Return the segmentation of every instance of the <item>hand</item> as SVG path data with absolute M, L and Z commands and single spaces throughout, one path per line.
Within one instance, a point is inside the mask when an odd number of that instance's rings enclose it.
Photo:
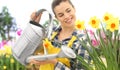
M 41 13 L 37 16 L 36 17 L 36 12 L 33 12 L 30 17 L 31 17 L 31 20 L 36 22 L 39 23 L 41 18 L 42 13 Z
M 40 65 L 49 64 L 50 63 L 55 65 L 57 63 L 57 59 L 53 59 L 49 60 L 40 61 L 32 59 L 30 62 L 31 64 Z

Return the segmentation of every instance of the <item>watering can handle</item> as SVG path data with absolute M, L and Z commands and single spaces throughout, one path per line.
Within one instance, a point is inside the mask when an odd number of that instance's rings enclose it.
M 39 14 L 45 11 L 48 11 L 45 9 L 41 9 L 36 12 L 36 16 L 39 16 Z
M 50 38 L 52 31 L 53 25 L 52 21 L 53 23 L 53 18 L 51 14 L 52 13 L 50 13 L 45 9 L 41 9 L 36 12 L 36 16 L 37 16 L 45 11 L 47 11 L 49 15 L 49 22 L 48 26 L 50 27 L 47 28 L 46 35 L 47 38 Z M 43 26 L 33 21 L 31 21 L 29 22 L 33 24 L 41 27 L 44 28 Z

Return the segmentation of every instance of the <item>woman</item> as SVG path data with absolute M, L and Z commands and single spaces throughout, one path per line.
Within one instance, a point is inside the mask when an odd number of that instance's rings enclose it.
M 76 11 L 73 5 L 70 0 L 53 0 L 52 5 L 52 9 L 54 14 L 56 18 L 60 23 L 60 27 L 58 28 L 53 29 L 53 32 L 57 32 L 57 33 L 54 37 L 52 41 L 52 45 L 54 45 L 54 46 L 59 48 L 61 47 L 57 44 L 59 43 L 63 45 L 67 45 L 73 36 L 78 36 L 80 38 L 84 37 L 80 32 L 79 30 L 75 29 L 76 13 L 75 15 Z M 78 70 L 84 69 L 80 62 L 75 59 L 69 59 L 70 63 L 70 67 L 61 62 L 56 59 L 51 60 L 41 61 L 31 60 L 31 63 L 39 65 L 42 65 L 50 63 L 54 64 L 54 70 L 76 70 L 80 69 Z M 89 57 L 82 45 L 81 45 L 77 39 L 75 40 L 74 40 L 71 46 L 71 47 L 75 52 L 76 54 L 81 56 L 85 58 L 87 60 L 89 60 Z M 34 21 L 38 23 L 40 21 L 41 13 L 38 18 L 37 16 L 36 18 L 35 13 L 35 11 L 33 14 L 32 12 L 31 19 Z

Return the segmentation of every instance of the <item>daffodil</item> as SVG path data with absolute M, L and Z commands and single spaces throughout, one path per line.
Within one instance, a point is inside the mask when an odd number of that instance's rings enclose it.
M 103 17 L 103 22 L 107 23 L 107 22 L 113 18 L 113 15 L 109 13 L 105 13 Z
M 2 49 L 0 49 L 0 56 L 4 55 L 5 53 L 6 52 Z
M 95 16 L 93 17 L 91 17 L 89 23 L 93 28 L 99 28 L 100 20 Z
M 7 54 L 6 53 L 6 58 L 10 58 L 11 55 Z
M 106 28 L 112 32 L 114 32 L 114 31 L 119 29 L 119 19 L 118 18 L 115 18 L 111 19 L 111 20 L 106 23 L 108 23 L 106 27 Z
M 12 54 L 11 47 L 12 46 L 4 45 L 4 48 L 6 52 L 4 53 L 11 55 Z
M 43 41 L 43 45 L 47 50 L 48 54 L 56 54 L 60 52 L 60 48 L 54 47 L 51 43 L 51 41 L 47 38 Z M 57 60 L 61 62 L 70 67 L 70 64 L 68 59 L 66 58 L 57 58 Z M 55 67 L 51 64 L 46 64 L 48 65 L 41 65 L 40 69 L 42 70 L 46 70 L 46 66 L 48 68 L 53 68 Z M 56 34 L 56 33 L 55 32 L 55 34 Z
M 84 21 L 77 20 L 76 23 L 76 28 L 82 30 L 86 29 L 85 28 L 84 23 Z
M 48 39 L 47 37 L 43 42 L 43 46 L 48 49 L 49 49 L 53 48 L 51 43 Z
M 47 37 L 43 42 L 43 46 L 47 49 L 48 54 L 52 54 L 57 53 L 61 50 L 58 48 L 54 47 L 48 39 Z
M 14 63 L 15 62 L 13 58 L 11 58 L 10 61 L 10 63 Z
M 7 69 L 7 66 L 4 65 L 3 68 L 5 70 Z

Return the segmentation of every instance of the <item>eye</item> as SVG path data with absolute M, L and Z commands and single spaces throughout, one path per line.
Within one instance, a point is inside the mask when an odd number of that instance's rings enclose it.
M 64 14 L 60 14 L 57 16 L 61 17 L 65 15 Z
M 67 13 L 71 12 L 71 9 L 67 9 L 66 11 Z

